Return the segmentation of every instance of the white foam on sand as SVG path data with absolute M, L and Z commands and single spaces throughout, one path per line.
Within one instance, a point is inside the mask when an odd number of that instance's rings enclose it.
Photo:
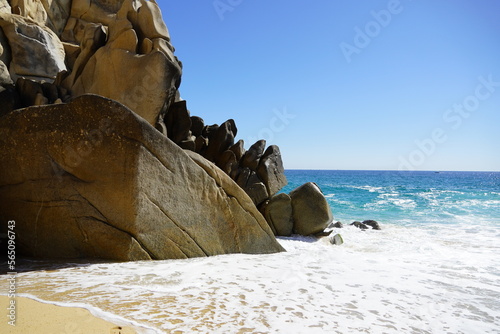
M 90 312 L 93 316 L 104 320 L 119 326 L 130 327 L 142 334 L 154 334 L 158 332 L 153 328 L 149 328 L 143 324 L 140 324 L 135 321 L 130 319 L 126 319 L 118 315 L 108 312 L 104 311 L 100 309 L 87 304 L 76 302 L 56 302 L 52 301 L 50 302 L 39 298 L 33 295 L 27 294 L 16 294 L 16 297 L 23 297 L 31 299 L 42 303 L 65 307 L 79 308 L 84 309 Z M 19 314 L 19 317 L 25 316 L 23 314 Z
M 211 333 L 498 333 L 500 320 L 500 262 L 499 225 L 477 226 L 469 223 L 451 226 L 430 224 L 419 228 L 385 225 L 382 231 L 361 231 L 351 226 L 333 231 L 342 234 L 345 243 L 340 246 L 332 246 L 325 237 L 319 241 L 309 238 L 283 238 L 279 241 L 289 252 L 269 255 L 230 255 L 183 260 L 125 263 L 100 263 L 59 269 L 26 272 L 18 275 L 18 291 L 45 300 L 97 309 L 156 329 L 160 332 Z

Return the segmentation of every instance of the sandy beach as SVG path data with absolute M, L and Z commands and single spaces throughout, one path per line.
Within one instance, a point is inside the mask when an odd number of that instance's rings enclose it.
M 17 334 L 26 333 L 42 333 L 103 334 L 133 334 L 138 333 L 136 328 L 117 325 L 94 316 L 87 310 L 83 308 L 69 307 L 63 307 L 45 303 L 22 297 L 16 297 L 16 319 L 15 326 L 9 325 L 7 316 L 3 316 L 0 325 L 0 332 L 5 333 Z M 10 299 L 6 296 L 0 296 L 0 307 L 5 315 Z

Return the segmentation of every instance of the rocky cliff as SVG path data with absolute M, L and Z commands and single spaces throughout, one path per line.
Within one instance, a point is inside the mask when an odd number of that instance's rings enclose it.
M 143 0 L 0 0 L 0 232 L 5 232 L 7 220 L 15 220 L 18 246 L 22 254 L 44 257 L 95 257 L 119 260 L 182 258 L 239 252 L 250 253 L 269 253 L 283 250 L 273 236 L 278 233 L 272 221 L 286 221 L 289 226 L 279 231 L 302 231 L 307 234 L 320 232 L 331 220 L 331 213 L 319 190 L 313 187 L 303 197 L 291 193 L 285 209 L 275 195 L 287 183 L 279 148 L 259 141 L 246 150 L 242 140 L 235 142 L 238 128 L 232 119 L 221 124 L 205 125 L 202 118 L 191 115 L 179 92 L 183 65 L 175 56 L 169 33 L 156 2 Z M 317 195 L 313 206 L 303 204 L 311 194 Z M 317 219 L 304 219 L 305 215 L 321 217 Z

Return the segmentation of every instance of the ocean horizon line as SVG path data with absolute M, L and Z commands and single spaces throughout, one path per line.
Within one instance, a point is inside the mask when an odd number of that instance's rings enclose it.
M 377 172 L 412 172 L 410 173 L 417 172 L 422 172 L 439 173 L 444 172 L 465 173 L 500 173 L 500 170 L 496 171 L 480 170 L 401 170 L 393 169 L 395 170 L 385 169 L 331 169 L 311 168 L 307 169 L 303 168 L 285 168 L 285 171 L 353 171 L 351 172 L 359 171 L 370 172 L 368 171 Z

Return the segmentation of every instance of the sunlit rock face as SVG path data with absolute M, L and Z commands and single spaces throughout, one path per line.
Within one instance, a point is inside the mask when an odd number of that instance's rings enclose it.
M 168 30 L 162 19 L 161 11 L 155 2 L 140 0 L 129 0 L 125 1 L 73 1 L 71 15 L 62 36 L 67 43 L 79 45 L 79 54 L 73 58 L 71 73 L 62 80 L 62 86 L 72 92 L 73 96 L 79 96 L 88 93 L 96 94 L 113 99 L 125 105 L 154 125 L 174 101 L 181 77 L 181 64 L 174 55 Z
M 64 94 L 60 94 L 61 102 L 66 102 L 67 98 L 74 97 L 89 93 L 111 98 L 127 106 L 154 126 L 175 100 L 181 77 L 181 64 L 174 55 L 174 49 L 170 43 L 170 37 L 159 8 L 155 2 L 142 0 L 110 1 L 97 0 L 91 1 L 46 0 L 42 1 L 14 0 L 0 3 L 0 47 L 0 83 L 3 87 L 16 82 L 18 78 L 29 79 L 41 83 L 42 81 L 56 84 L 59 89 L 65 89 Z M 40 104 L 51 102 L 49 97 L 42 92 L 43 98 L 37 99 Z M 34 95 L 39 92 L 27 92 Z

